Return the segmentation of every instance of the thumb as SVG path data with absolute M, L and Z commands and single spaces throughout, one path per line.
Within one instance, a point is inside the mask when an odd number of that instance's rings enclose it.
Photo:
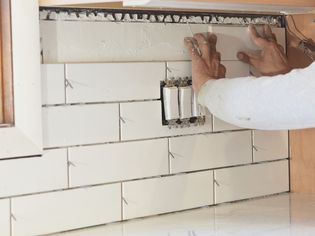
M 238 59 L 243 62 L 250 65 L 255 66 L 257 61 L 258 60 L 257 55 L 251 54 L 252 53 L 239 52 L 237 55 Z

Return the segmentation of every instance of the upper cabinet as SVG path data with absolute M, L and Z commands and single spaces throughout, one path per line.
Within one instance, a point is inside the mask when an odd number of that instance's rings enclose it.
M 0 159 L 40 155 L 42 151 L 41 105 L 40 74 L 40 46 L 38 10 L 38 2 L 33 0 L 0 0 L 0 21 L 1 25 L 0 30 L 0 108 Z
M 273 12 L 284 13 L 313 12 L 315 11 L 315 0 L 241 0 L 40 0 L 41 6 L 63 6 L 86 7 L 98 7 L 102 8 L 125 7 L 151 8 L 184 9 L 214 10 L 237 11 Z

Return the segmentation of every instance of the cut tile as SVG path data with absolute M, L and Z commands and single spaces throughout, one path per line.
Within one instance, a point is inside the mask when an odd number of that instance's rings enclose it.
M 2 199 L 4 200 L 0 200 L 0 235 L 3 236 L 10 236 L 10 200 L 8 199 Z
M 69 160 L 74 164 L 70 168 L 70 185 L 71 187 L 83 185 L 89 185 L 134 179 L 149 177 L 160 175 L 164 175 L 169 173 L 168 164 L 168 139 L 158 139 L 156 140 L 152 140 L 136 142 L 132 142 L 92 146 L 71 148 L 69 150 Z
M 12 214 L 15 216 L 16 220 L 12 222 L 12 234 L 15 236 L 36 235 L 40 235 L 86 227 L 103 224 L 121 220 L 121 184 L 113 184 L 115 185 L 110 185 L 71 190 L 60 192 L 54 192 L 50 193 L 16 198 L 12 199 Z
M 228 123 L 214 116 L 213 117 L 213 132 L 228 131 L 240 130 L 245 129 Z
M 95 22 L 73 21 L 41 21 L 41 33 L 44 58 L 44 63 L 69 62 L 92 62 L 155 61 L 190 60 L 184 44 L 184 38 L 191 35 L 190 27 L 193 33 L 208 32 L 208 25 L 204 24 L 192 24 L 189 26 L 185 24 L 164 24 L 148 23 L 144 24 L 140 23 Z
M 254 155 L 254 161 L 257 162 L 268 161 L 273 160 L 284 159 L 289 158 L 289 135 L 288 131 L 260 131 L 256 130 L 258 131 L 253 131 L 253 141 L 254 147 L 255 147 L 253 151 Z
M 98 104 L 96 105 L 87 105 L 65 106 L 51 107 L 43 108 L 43 118 L 44 140 L 44 147 L 59 147 L 75 145 L 101 143 L 115 141 L 119 141 L 119 113 L 118 104 Z
M 222 60 L 237 60 L 237 53 L 241 51 L 249 51 L 258 50 L 259 48 L 255 46 L 251 39 L 249 34 L 248 27 L 223 26 L 214 25 L 209 26 L 209 31 L 214 33 L 218 36 L 217 47 L 217 51 L 221 53 Z M 285 28 L 274 28 L 272 29 L 276 36 L 279 44 L 286 48 L 286 43 Z
M 178 77 L 188 77 L 192 76 L 191 63 L 190 61 L 179 61 L 175 62 L 167 62 L 167 78 Z M 250 75 L 249 66 L 246 64 L 239 61 L 222 61 L 222 63 L 226 68 L 227 69 L 226 74 L 226 78 L 232 78 L 248 76 Z
M 211 123 L 211 115 L 207 116 L 206 124 L 202 126 L 194 126 L 182 128 L 175 128 L 169 129 L 168 126 L 162 126 L 162 114 L 161 101 L 148 101 L 146 102 L 123 103 L 120 108 L 121 116 L 125 122 L 121 122 L 121 134 L 122 140 L 133 140 L 150 138 L 161 137 L 174 136 L 179 135 L 200 133 L 211 132 L 212 128 Z
M 123 183 L 123 197 L 128 204 L 123 204 L 123 218 L 128 219 L 176 211 L 210 205 L 213 204 L 213 171 L 207 171 L 205 172 L 200 172 L 189 174 L 181 175 L 159 178 L 142 180 Z
M 170 138 L 169 145 L 170 151 L 175 158 L 170 158 L 171 168 L 171 173 L 192 171 L 238 165 L 243 164 L 247 164 L 252 162 L 252 158 L 251 131 L 243 131 L 239 132 L 223 133 L 217 134 L 201 135 L 197 135 L 173 138 Z
M 289 191 L 289 174 L 288 161 L 286 160 L 280 161 L 260 164 L 216 170 L 215 173 L 215 179 L 218 183 L 215 187 L 215 191 L 216 195 L 215 200 L 216 204 L 226 202 L 228 202 L 245 199 L 273 194 L 285 192 Z
M 165 80 L 165 63 L 90 63 L 88 64 L 81 63 L 77 64 L 67 64 L 67 78 L 73 87 L 67 86 L 67 103 L 77 103 L 100 102 L 123 101 L 134 100 L 157 99 L 161 98 L 160 91 L 160 82 Z
M 42 97 L 42 104 L 45 105 L 60 104 L 64 104 L 65 102 L 65 77 L 64 64 L 43 64 L 45 65 L 41 65 L 41 75 Z
M 0 197 L 5 197 L 24 194 L 35 193 L 67 188 L 68 177 L 67 174 L 67 149 L 57 149 L 55 150 L 46 150 L 42 157 L 38 157 L 23 159 L 17 159 L 2 161 L 0 163 Z

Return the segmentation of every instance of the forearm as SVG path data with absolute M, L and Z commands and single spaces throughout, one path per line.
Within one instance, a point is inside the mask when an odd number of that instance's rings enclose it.
M 246 128 L 270 130 L 293 129 L 315 127 L 315 63 L 311 66 L 302 70 L 294 70 L 290 73 L 273 77 L 265 77 L 257 78 L 249 77 L 230 79 L 210 80 L 203 86 L 199 93 L 199 102 L 203 105 L 207 106 L 212 114 L 225 121 L 238 126 Z

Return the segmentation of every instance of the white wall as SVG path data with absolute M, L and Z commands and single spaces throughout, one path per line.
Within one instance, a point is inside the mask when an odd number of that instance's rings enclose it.
M 243 130 L 209 115 L 204 126 L 176 129 L 170 129 L 162 126 L 159 82 L 168 77 L 179 76 L 191 76 L 190 64 L 182 43 L 183 37 L 191 35 L 187 25 L 161 25 L 95 22 L 41 21 L 45 65 L 42 69 L 44 156 L 24 159 L 0 160 L 0 236 L 10 235 L 10 223 L 12 228 L 12 236 L 45 234 L 157 214 L 182 210 L 288 191 L 288 133 Z M 234 60 L 225 62 L 229 77 L 249 75 L 249 67 Z M 192 29 L 196 32 L 209 30 L 207 26 L 195 24 Z M 234 29 L 235 38 L 243 37 L 244 29 Z M 284 30 L 277 30 L 278 34 L 284 35 Z M 233 55 L 224 55 L 232 59 Z

